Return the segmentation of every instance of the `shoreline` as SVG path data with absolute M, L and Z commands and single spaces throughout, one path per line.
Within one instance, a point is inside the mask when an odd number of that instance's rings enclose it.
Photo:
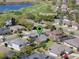
M 16 5 L 19 4 L 17 5 L 21 4 L 19 5 L 24 4 L 32 4 L 33 6 L 33 3 L 28 2 L 30 3 L 26 2 L 23 2 L 19 3 L 12 3 L 0 4 L 1 5 L 5 5 L 3 6 L 8 5 Z M 0 14 L 3 14 L 7 12 L 14 11 L 18 11 L 16 10 L 12 10 L 8 11 L 0 11 Z M 21 9 L 22 9 L 22 8 L 21 7 Z

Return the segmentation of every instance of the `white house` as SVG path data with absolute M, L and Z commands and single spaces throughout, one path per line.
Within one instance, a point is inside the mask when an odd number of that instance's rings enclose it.
M 20 51 L 22 47 L 27 46 L 25 45 L 29 45 L 30 44 L 26 41 L 20 40 L 22 39 L 17 38 L 17 39 L 12 40 L 5 43 L 6 46 L 15 50 Z

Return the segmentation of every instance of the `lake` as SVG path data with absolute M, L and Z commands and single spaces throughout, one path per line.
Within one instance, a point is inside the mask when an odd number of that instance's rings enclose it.
M 4 5 L 0 5 L 0 12 L 4 12 L 9 11 L 18 10 L 22 8 L 32 7 L 31 6 L 33 5 L 29 3 L 25 4 L 10 4 Z

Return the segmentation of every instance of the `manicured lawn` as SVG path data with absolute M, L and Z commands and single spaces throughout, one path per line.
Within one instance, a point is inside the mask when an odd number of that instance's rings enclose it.
M 4 52 L 0 52 L 0 59 L 4 57 L 5 56 Z
M 46 42 L 47 47 L 50 47 L 56 42 L 50 41 L 49 40 L 47 44 Z

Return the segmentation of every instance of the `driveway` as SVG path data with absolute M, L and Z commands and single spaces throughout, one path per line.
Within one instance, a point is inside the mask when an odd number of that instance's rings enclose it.
M 12 50 L 8 48 L 3 46 L 0 46 L 0 52 L 5 52 L 6 53 Z
M 79 54 L 74 53 L 69 56 L 73 56 L 73 58 L 71 59 L 75 59 L 79 58 Z

